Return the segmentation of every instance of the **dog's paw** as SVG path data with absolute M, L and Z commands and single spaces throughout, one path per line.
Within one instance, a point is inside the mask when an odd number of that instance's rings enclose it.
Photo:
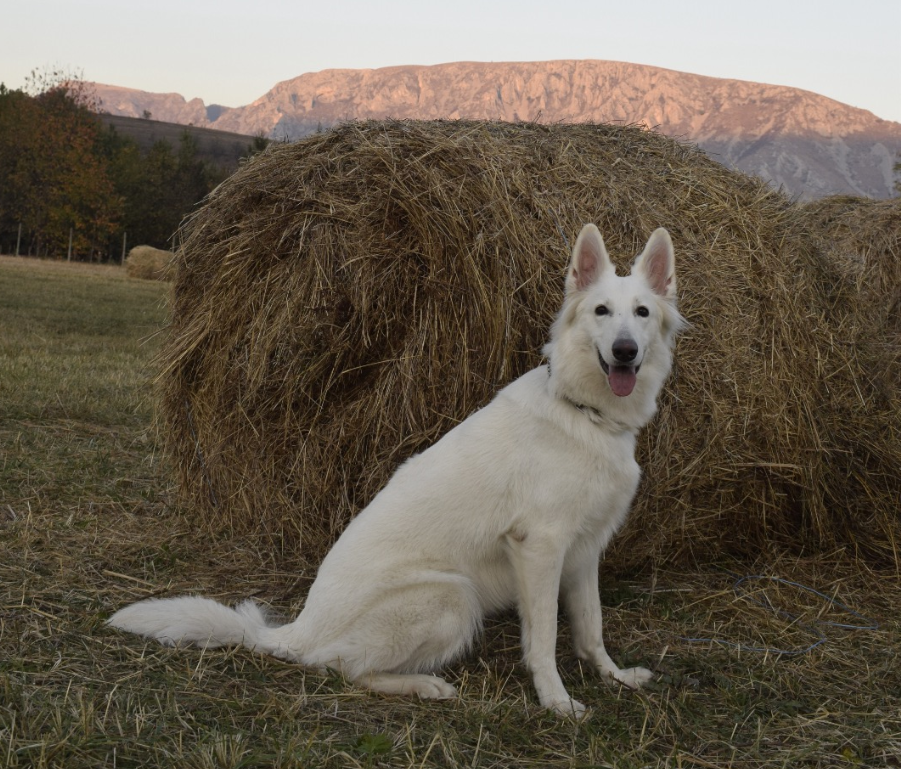
M 457 693 L 455 687 L 438 676 L 414 674 L 370 673 L 355 679 L 358 684 L 373 691 L 389 695 L 416 696 L 423 699 L 450 699 L 455 697 Z
M 650 670 L 640 667 L 633 667 L 635 668 L 622 669 L 615 673 L 610 674 L 613 680 L 631 689 L 636 689 L 640 688 L 652 680 L 653 674 Z
M 544 706 L 558 716 L 572 719 L 578 721 L 586 717 L 588 710 L 586 706 L 574 699 L 567 697 L 567 698 L 552 701 L 544 704 Z
M 457 697 L 457 691 L 455 687 L 440 677 L 427 675 L 415 675 L 411 677 L 409 692 L 423 699 L 451 699 Z

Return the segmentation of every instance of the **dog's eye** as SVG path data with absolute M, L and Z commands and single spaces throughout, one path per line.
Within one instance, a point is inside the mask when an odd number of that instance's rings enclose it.
M 608 308 L 604 305 L 598 305 L 595 309 L 595 315 L 600 316 L 607 315 L 609 312 Z
M 636 314 L 640 317 L 648 317 L 650 313 L 648 308 L 644 306 L 640 306 L 636 308 Z

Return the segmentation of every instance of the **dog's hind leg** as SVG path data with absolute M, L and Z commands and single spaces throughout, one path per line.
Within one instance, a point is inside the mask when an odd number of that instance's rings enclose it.
M 427 570 L 412 573 L 399 584 L 386 585 L 371 595 L 365 604 L 358 604 L 358 613 L 331 632 L 319 634 L 301 660 L 307 664 L 339 670 L 353 683 L 373 691 L 397 695 L 412 695 L 432 699 L 451 698 L 457 693 L 453 686 L 437 676 L 427 675 L 462 655 L 470 645 L 481 624 L 481 607 L 471 582 L 456 575 Z M 320 608 L 327 612 L 326 606 L 317 606 L 309 614 L 305 608 L 299 621 L 315 625 Z

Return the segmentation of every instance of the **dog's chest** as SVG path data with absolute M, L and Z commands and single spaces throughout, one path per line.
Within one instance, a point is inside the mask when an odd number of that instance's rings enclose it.
M 584 471 L 582 488 L 575 492 L 579 501 L 574 500 L 577 506 L 583 510 L 589 523 L 596 518 L 599 525 L 605 525 L 613 518 L 617 518 L 625 514 L 636 492 L 641 473 L 640 468 L 634 457 L 634 439 L 630 436 L 624 436 L 619 439 L 607 439 L 602 442 L 600 450 L 596 452 L 587 452 L 583 464 Z

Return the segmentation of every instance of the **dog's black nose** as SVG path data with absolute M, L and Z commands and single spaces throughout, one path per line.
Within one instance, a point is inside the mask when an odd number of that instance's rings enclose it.
M 627 338 L 615 340 L 612 346 L 613 357 L 620 363 L 629 363 L 635 360 L 638 353 L 638 346 L 634 340 Z

